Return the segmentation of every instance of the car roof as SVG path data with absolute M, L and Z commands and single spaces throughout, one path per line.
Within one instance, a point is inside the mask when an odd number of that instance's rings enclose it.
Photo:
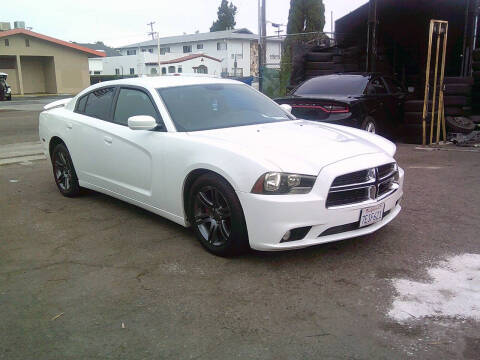
M 90 89 L 111 85 L 132 85 L 141 86 L 149 88 L 161 88 L 192 85 L 205 84 L 242 84 L 241 82 L 233 80 L 204 76 L 191 76 L 187 75 L 171 76 L 166 76 L 144 77 L 132 78 L 101 82 L 89 88 Z

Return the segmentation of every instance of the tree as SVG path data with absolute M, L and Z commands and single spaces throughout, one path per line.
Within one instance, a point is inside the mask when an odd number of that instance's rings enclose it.
M 322 32 L 325 24 L 325 8 L 322 0 L 291 0 L 290 5 L 289 16 L 287 28 L 287 34 L 295 34 L 313 32 Z
M 222 0 L 217 12 L 218 18 L 212 25 L 210 29 L 210 32 L 227 30 L 227 28 L 233 28 L 236 24 L 235 20 L 235 16 L 237 11 L 237 7 L 231 2 L 230 3 L 226 0 Z
M 292 70 L 292 43 L 299 42 L 303 43 L 316 37 L 316 34 L 304 34 L 314 32 L 322 32 L 325 24 L 325 8 L 322 0 L 291 0 L 290 5 L 289 16 L 287 28 L 287 37 L 284 44 L 284 49 L 282 59 L 280 78 L 280 83 L 281 91 L 285 93 L 287 87 L 290 83 L 290 78 Z

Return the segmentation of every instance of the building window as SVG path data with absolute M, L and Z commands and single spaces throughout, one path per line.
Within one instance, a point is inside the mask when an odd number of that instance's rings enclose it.
M 185 45 L 187 46 L 183 46 L 183 53 L 188 53 L 192 52 L 192 46 L 190 45 Z
M 30 44 L 29 39 L 25 39 L 25 45 L 26 47 L 30 47 Z
M 149 53 L 153 53 L 153 48 L 149 48 L 148 51 Z
M 182 67 L 183 66 L 178 66 L 178 70 L 177 71 L 178 73 L 182 73 L 183 72 Z
M 157 73 L 157 69 L 155 68 L 151 68 L 150 73 L 152 75 L 156 75 Z
M 175 66 L 169 66 L 168 69 L 168 73 L 175 73 Z
M 147 49 L 141 49 L 141 52 L 146 52 Z
M 115 75 L 120 75 L 120 69 L 119 68 L 115 68 Z
M 166 53 L 170 53 L 170 48 L 168 47 L 161 47 L 160 49 L 160 53 L 161 55 L 165 55 Z
M 203 74 L 208 74 L 208 69 L 205 65 L 201 65 L 196 68 L 194 68 L 194 72 L 196 73 Z
M 271 54 L 270 57 L 271 60 L 278 60 L 280 59 L 280 55 Z
M 228 76 L 228 68 L 222 68 L 222 76 L 224 77 Z
M 134 75 L 135 73 L 134 68 L 131 68 L 129 69 L 130 75 Z
M 127 55 L 136 55 L 136 50 L 127 50 Z
M 102 73 L 99 71 L 94 71 L 94 75 L 99 75 Z
M 166 74 L 166 67 L 162 67 L 162 74 Z
M 9 45 L 9 39 L 5 39 L 4 42 L 6 47 L 10 46 Z
M 197 49 L 199 50 L 204 48 L 203 42 L 202 44 L 197 44 Z
M 227 50 L 227 43 L 225 42 L 217 42 L 217 50 Z

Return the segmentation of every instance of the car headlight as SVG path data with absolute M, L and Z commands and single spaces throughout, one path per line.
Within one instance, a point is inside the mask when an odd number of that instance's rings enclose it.
M 302 175 L 296 174 L 273 172 L 265 173 L 257 180 L 252 189 L 252 193 L 272 195 L 285 194 L 305 194 L 310 192 L 315 182 L 316 178 L 315 176 Z

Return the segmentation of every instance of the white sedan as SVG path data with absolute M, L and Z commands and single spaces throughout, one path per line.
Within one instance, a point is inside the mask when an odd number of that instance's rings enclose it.
M 250 248 L 261 250 L 280 250 L 306 247 L 372 233 L 394 219 L 400 213 L 404 172 L 394 161 L 395 145 L 382 137 L 351 128 L 296 119 L 288 110 L 288 106 L 281 106 L 247 85 L 232 80 L 179 76 L 129 79 L 100 83 L 87 88 L 72 99 L 61 100 L 48 105 L 40 115 L 39 134 L 45 153 L 51 160 L 55 180 L 61 194 L 71 197 L 78 195 L 81 187 L 96 190 L 144 208 L 184 226 L 192 226 L 197 238 L 206 249 L 217 255 L 233 255 Z

